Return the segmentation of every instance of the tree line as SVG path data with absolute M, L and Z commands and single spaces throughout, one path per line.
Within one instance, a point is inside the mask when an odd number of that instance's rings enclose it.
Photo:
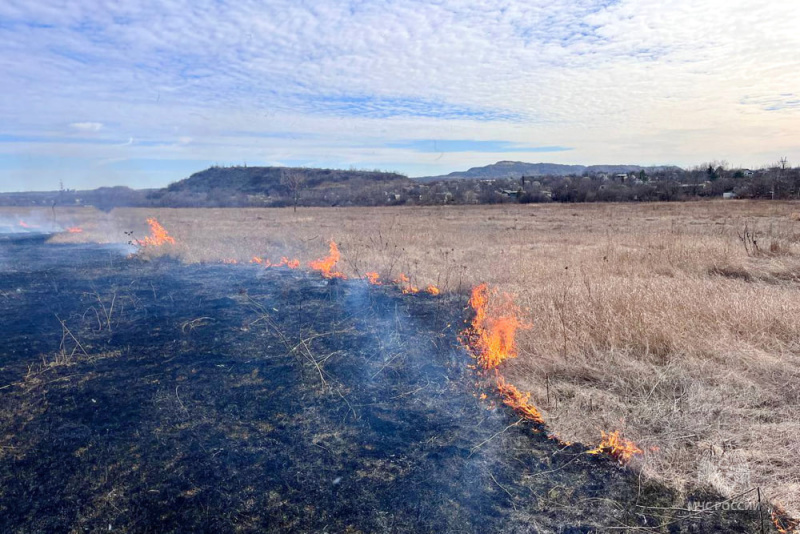
M 756 170 L 733 168 L 722 162 L 705 163 L 689 169 L 671 168 L 662 170 L 621 173 L 587 173 L 562 176 L 552 175 L 481 179 L 454 179 L 423 183 L 400 174 L 375 171 L 238 167 L 208 169 L 162 189 L 138 190 L 125 187 L 105 187 L 87 191 L 62 189 L 52 192 L 12 193 L 0 194 L 0 206 L 49 206 L 53 205 L 92 206 L 107 210 L 117 207 L 267 207 L 421 205 L 567 202 L 612 202 L 677 201 L 719 197 L 754 199 L 800 199 L 800 168 L 792 167 L 784 157 L 775 164 Z

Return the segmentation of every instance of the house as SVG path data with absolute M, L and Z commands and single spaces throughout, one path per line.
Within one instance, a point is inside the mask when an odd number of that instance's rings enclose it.
M 723 199 L 733 199 L 737 198 L 735 192 L 731 191 L 729 192 L 724 192 L 723 195 Z
M 504 195 L 510 198 L 518 198 L 520 194 L 520 190 L 501 189 L 499 192 Z
M 749 169 L 744 169 L 742 172 L 743 176 L 747 177 L 751 177 L 755 175 L 755 172 Z

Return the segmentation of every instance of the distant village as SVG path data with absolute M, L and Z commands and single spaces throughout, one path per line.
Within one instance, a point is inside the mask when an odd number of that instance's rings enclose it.
M 405 192 L 405 198 L 424 204 L 478 204 L 512 202 L 528 203 L 561 202 L 677 201 L 717 197 L 724 199 L 746 198 L 777 199 L 800 199 L 800 170 L 785 165 L 759 169 L 729 169 L 722 166 L 707 166 L 689 170 L 674 168 L 652 172 L 644 171 L 621 173 L 584 173 L 580 175 L 557 176 L 553 175 L 479 179 L 459 179 L 433 182 Z M 396 193 L 388 201 L 404 203 L 404 195 Z

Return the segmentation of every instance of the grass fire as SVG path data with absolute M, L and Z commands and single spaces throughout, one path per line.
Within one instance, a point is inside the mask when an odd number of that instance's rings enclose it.
M 679 531 L 755 532 L 763 528 L 790 533 L 793 520 L 780 506 L 698 514 L 680 503 L 699 498 L 724 502 L 726 496 L 713 487 L 677 487 L 652 473 L 669 440 L 634 440 L 636 425 L 602 416 L 610 397 L 589 397 L 583 409 L 597 420 L 580 440 L 565 422 L 566 387 L 551 363 L 553 356 L 572 358 L 572 373 L 585 363 L 569 354 L 573 326 L 562 329 L 549 355 L 538 349 L 555 322 L 565 328 L 576 309 L 569 299 L 576 276 L 564 269 L 551 306 L 523 299 L 513 286 L 474 280 L 451 266 L 432 272 L 430 262 L 402 260 L 386 243 L 369 255 L 354 235 L 331 232 L 336 237 L 303 249 L 314 234 L 288 241 L 237 241 L 234 249 L 212 231 L 164 212 L 141 217 L 149 231 L 134 255 L 99 241 L 97 222 L 72 216 L 83 232 L 66 232 L 37 240 L 0 240 L 6 262 L 0 311 L 17 336 L 8 340 L 1 372 L 6 409 L 2 420 L 0 509 L 15 531 L 158 524 L 169 530 L 323 530 L 383 531 L 386 513 L 402 531 L 501 530 L 508 527 L 555 532 L 578 528 L 629 530 L 674 526 Z M 52 516 L 17 499 L 49 505 L 51 497 L 68 493 L 77 497 L 67 514 Z M 606 297 L 583 278 L 591 303 Z M 39 331 L 32 361 L 24 346 Z M 108 465 L 108 476 L 89 477 L 97 465 Z M 159 466 L 184 465 L 180 472 L 163 472 Z M 21 480 L 36 480 L 35 490 Z

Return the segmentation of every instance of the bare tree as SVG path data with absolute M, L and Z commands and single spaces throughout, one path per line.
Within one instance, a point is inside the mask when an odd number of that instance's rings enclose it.
M 772 190 L 771 195 L 773 201 L 776 196 L 776 185 L 783 177 L 784 172 L 788 165 L 788 159 L 784 156 L 779 160 L 774 168 L 772 179 Z
M 299 200 L 300 191 L 304 184 L 304 177 L 303 173 L 296 170 L 283 170 L 281 174 L 281 183 L 289 189 L 293 202 L 293 211 L 296 212 Z

